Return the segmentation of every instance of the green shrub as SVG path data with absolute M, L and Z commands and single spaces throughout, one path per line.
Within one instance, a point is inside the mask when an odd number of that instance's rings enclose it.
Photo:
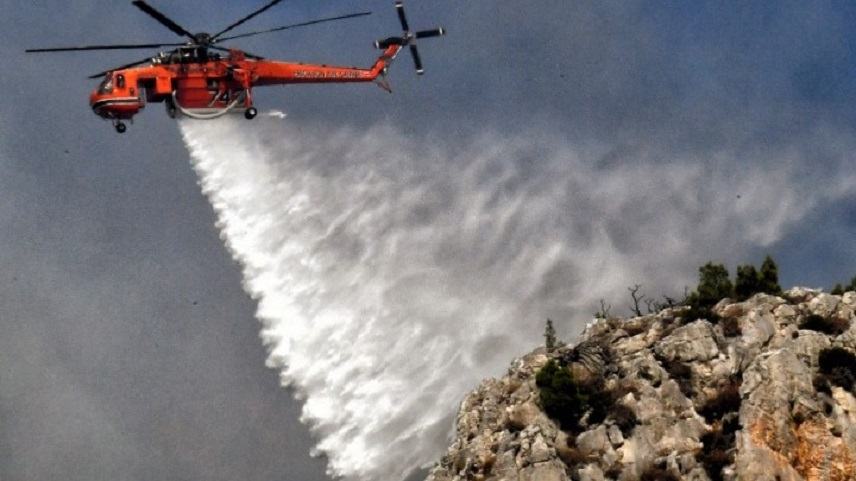
M 819 370 L 823 379 L 830 384 L 841 387 L 846 390 L 856 394 L 856 355 L 849 350 L 839 347 L 835 347 L 822 350 L 819 355 Z
M 588 409 L 589 400 L 585 391 L 573 378 L 570 371 L 566 367 L 551 359 L 536 375 L 536 384 L 539 389 L 540 398 L 542 406 L 547 415 L 558 421 L 561 427 L 566 430 L 579 430 L 579 421 Z
M 836 316 L 824 317 L 814 314 L 813 314 L 806 317 L 800 325 L 800 329 L 812 330 L 830 335 L 837 335 L 842 333 L 849 329 L 850 321 Z

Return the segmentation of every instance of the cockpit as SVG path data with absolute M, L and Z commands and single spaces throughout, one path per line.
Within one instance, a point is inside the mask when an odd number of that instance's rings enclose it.
M 112 93 L 113 89 L 113 76 L 112 72 L 108 73 L 99 85 L 97 91 L 100 95 Z
M 112 93 L 115 87 L 121 90 L 125 88 L 125 75 L 120 73 L 116 74 L 112 73 L 108 73 L 102 81 L 97 90 L 98 93 L 102 95 Z

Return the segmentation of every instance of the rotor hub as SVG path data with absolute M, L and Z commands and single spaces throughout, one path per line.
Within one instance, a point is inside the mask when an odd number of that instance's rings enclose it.
M 212 35 L 205 32 L 194 34 L 193 39 L 196 44 L 200 46 L 209 46 L 212 42 Z

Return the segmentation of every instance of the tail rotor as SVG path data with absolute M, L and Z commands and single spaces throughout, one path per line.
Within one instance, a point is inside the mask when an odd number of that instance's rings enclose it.
M 403 0 L 395 0 L 396 11 L 402 27 L 403 33 L 401 37 L 389 37 L 375 42 L 375 47 L 379 49 L 385 49 L 393 45 L 408 46 L 412 56 L 416 70 L 419 75 L 423 74 L 424 70 L 421 58 L 416 43 L 417 39 L 437 37 L 445 35 L 446 31 L 441 27 L 429 30 L 425 30 L 414 32 L 411 31 L 404 11 Z

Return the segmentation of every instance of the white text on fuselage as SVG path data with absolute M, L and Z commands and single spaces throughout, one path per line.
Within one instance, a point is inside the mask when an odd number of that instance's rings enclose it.
M 297 70 L 294 74 L 295 78 L 325 79 L 344 79 L 359 78 L 359 72 L 337 71 L 329 71 L 323 72 L 313 71 Z

